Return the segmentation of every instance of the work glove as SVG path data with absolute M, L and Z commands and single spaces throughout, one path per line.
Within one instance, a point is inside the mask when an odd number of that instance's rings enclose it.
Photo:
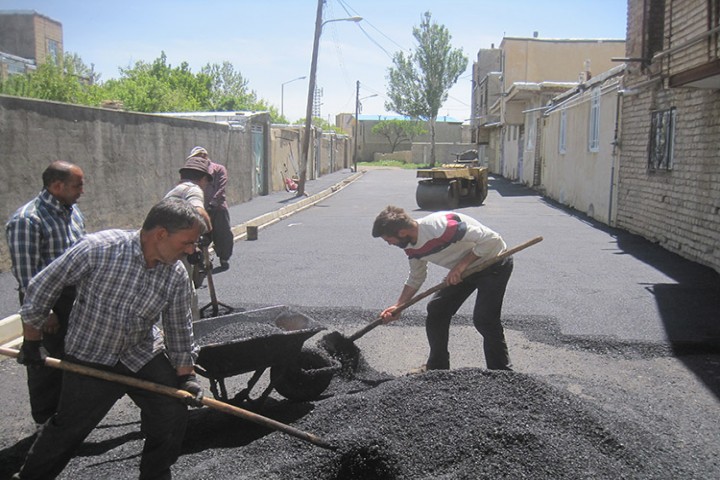
M 198 244 L 198 246 L 202 248 L 207 247 L 212 243 L 212 238 L 210 234 L 206 233 L 199 235 Z
M 48 355 L 44 347 L 42 347 L 42 340 L 24 340 L 16 359 L 18 363 L 31 367 L 38 368 L 43 366 Z
M 201 407 L 203 406 L 202 402 L 204 395 L 202 386 L 199 383 L 195 374 L 189 374 L 178 377 L 179 389 L 184 390 L 194 395 L 194 397 L 186 397 L 182 400 L 189 406 L 196 407 Z

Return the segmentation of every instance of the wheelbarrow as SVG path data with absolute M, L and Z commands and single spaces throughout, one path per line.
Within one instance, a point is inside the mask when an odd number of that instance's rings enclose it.
M 195 321 L 194 326 L 195 339 L 200 347 L 195 369 L 198 374 L 210 380 L 210 390 L 216 399 L 229 402 L 225 379 L 238 375 L 253 372 L 245 387 L 232 398 L 232 402 L 246 402 L 260 407 L 274 389 L 286 399 L 297 401 L 309 401 L 317 399 L 327 389 L 335 372 L 340 370 L 341 364 L 318 348 L 303 347 L 305 341 L 326 327 L 307 316 L 282 305 Z M 271 369 L 269 385 L 254 399 L 251 392 L 267 369 Z

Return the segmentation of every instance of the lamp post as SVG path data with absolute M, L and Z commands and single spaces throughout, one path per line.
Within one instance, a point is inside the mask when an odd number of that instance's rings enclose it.
M 301 76 L 291 80 L 281 83 L 281 116 L 285 117 L 284 116 L 284 85 L 295 81 L 304 79 L 307 77 L 305 76 Z
M 310 73 L 305 123 L 300 170 L 297 192 L 297 196 L 305 196 L 305 186 L 307 175 L 307 168 L 310 138 L 312 118 L 313 97 L 316 84 L 317 61 L 320 36 L 324 25 L 331 22 L 344 21 L 358 22 L 362 20 L 360 16 L 322 21 L 322 12 L 324 0 L 318 0 L 315 30 Z
M 356 83 L 356 100 L 355 111 L 354 140 L 353 159 L 354 171 L 357 172 L 358 153 L 359 121 L 359 117 L 361 104 L 360 101 L 364 99 L 379 96 L 375 94 L 361 98 L 359 98 L 360 84 L 359 80 Z

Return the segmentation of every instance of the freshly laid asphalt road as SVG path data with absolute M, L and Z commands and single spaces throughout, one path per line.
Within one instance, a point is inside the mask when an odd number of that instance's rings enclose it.
M 541 235 L 545 240 L 515 256 L 515 269 L 508 285 L 503 317 L 515 370 L 541 379 L 601 408 L 607 415 L 645 426 L 711 478 L 720 478 L 720 438 L 717 433 L 720 404 L 720 280 L 716 272 L 668 252 L 639 237 L 603 225 L 541 197 L 538 193 L 500 178 L 491 178 L 489 195 L 483 206 L 459 209 L 499 232 L 511 246 Z M 346 184 L 355 175 L 345 169 L 308 183 L 311 196 L 336 185 L 343 188 L 312 206 L 260 228 L 257 241 L 237 240 L 230 270 L 213 275 L 218 302 L 240 309 L 286 304 L 311 316 L 332 329 L 348 335 L 374 319 L 381 309 L 395 302 L 407 273 L 407 261 L 401 251 L 370 235 L 374 216 L 388 204 L 400 205 L 416 217 L 426 214 L 415 207 L 415 172 L 395 169 L 371 169 Z M 406 310 L 401 321 L 373 330 L 355 342 L 372 368 L 399 376 L 424 362 L 427 350 L 422 319 L 426 300 Z M 8 453 L 32 432 L 21 368 L 13 362 L 0 362 L 0 374 L 5 386 L 0 423 L 5 434 L 0 444 L 0 453 Z M 479 336 L 470 325 L 471 302 L 466 302 L 453 324 L 450 344 L 452 368 L 484 368 Z M 232 223 L 241 224 L 298 201 L 292 194 L 281 191 L 231 208 Z M 0 273 L 0 301 L 5 316 L 17 310 L 11 275 Z M 137 421 L 137 412 L 128 401 L 122 401 L 111 416 L 110 425 Z M 441 281 L 445 272 L 432 266 L 425 289 Z M 211 301 L 207 287 L 199 289 L 201 307 Z M 105 457 L 91 457 L 77 462 L 100 462 Z
M 677 256 L 637 236 L 605 226 L 544 199 L 532 190 L 491 176 L 489 196 L 482 206 L 460 209 L 502 234 L 510 247 L 540 235 L 545 240 L 516 255 L 515 270 L 509 284 L 503 315 L 544 323 L 552 323 L 565 335 L 576 337 L 600 337 L 626 342 L 720 345 L 720 283 L 717 272 Z M 259 231 L 258 241 L 237 241 L 231 270 L 214 276 L 219 301 L 232 306 L 247 304 L 283 304 L 312 307 L 354 307 L 378 311 L 395 301 L 408 271 L 402 251 L 370 236 L 373 218 L 388 204 L 400 205 L 416 217 L 428 213 L 418 210 L 414 198 L 416 181 L 413 171 L 394 169 L 371 169 L 331 197 Z M 236 224 L 294 200 L 293 195 L 282 192 L 233 207 L 230 215 Z M 345 170 L 322 178 L 326 185 L 317 185 L 316 192 L 332 181 L 340 182 L 352 174 Z M 442 280 L 443 270 L 432 270 L 425 289 Z M 206 291 L 200 290 L 201 301 L 209 302 Z M 423 311 L 425 302 L 421 302 L 411 309 Z M 460 312 L 470 313 L 470 301 Z

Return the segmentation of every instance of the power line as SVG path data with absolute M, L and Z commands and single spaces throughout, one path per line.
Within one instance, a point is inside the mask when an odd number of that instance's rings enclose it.
M 393 54 L 390 53 L 364 29 L 362 24 L 358 23 L 358 26 L 365 36 L 381 50 L 390 58 L 393 59 Z M 362 22 L 367 24 L 389 41 L 404 51 L 408 49 L 400 45 L 376 27 L 364 17 Z M 350 15 L 363 16 L 350 6 L 343 0 L 337 0 L 339 5 L 345 10 L 346 14 Z

